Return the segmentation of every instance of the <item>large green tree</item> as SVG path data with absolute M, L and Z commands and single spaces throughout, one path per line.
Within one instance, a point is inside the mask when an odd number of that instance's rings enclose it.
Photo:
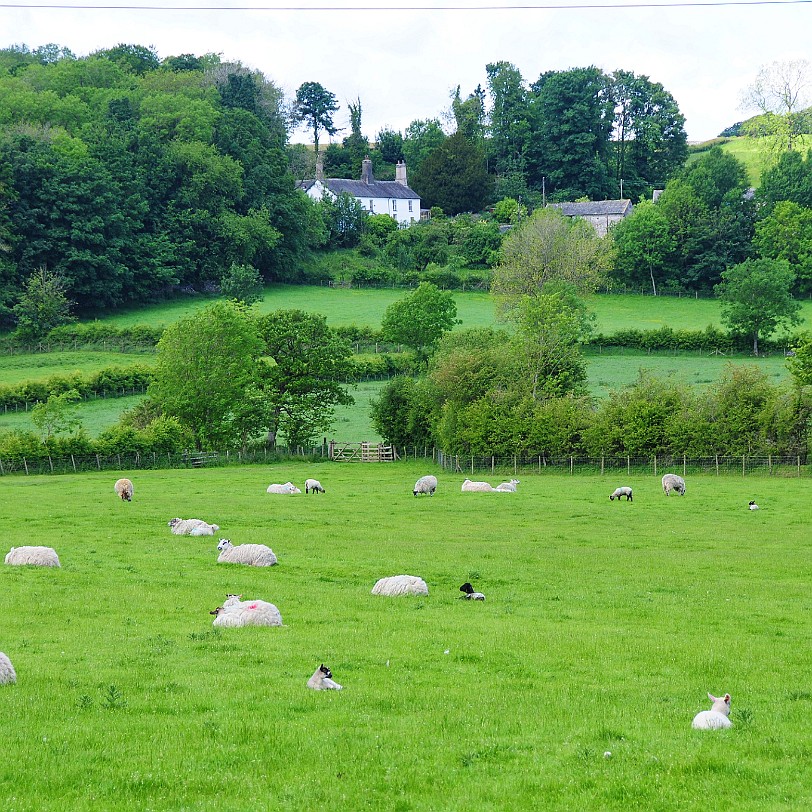
M 72 304 L 65 294 L 65 284 L 59 275 L 41 266 L 29 276 L 18 302 L 13 308 L 17 321 L 16 336 L 24 341 L 35 341 L 44 337 L 52 328 L 74 321 L 72 313 Z
M 319 133 L 323 130 L 329 135 L 334 135 L 337 131 L 333 121 L 333 115 L 339 108 L 335 95 L 327 90 L 318 82 L 305 82 L 297 89 L 294 104 L 294 114 L 297 121 L 306 125 L 313 134 L 314 145 L 316 156 L 319 152 Z

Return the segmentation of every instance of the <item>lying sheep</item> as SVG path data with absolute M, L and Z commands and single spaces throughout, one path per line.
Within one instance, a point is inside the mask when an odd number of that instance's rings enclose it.
M 428 589 L 427 585 L 423 579 L 415 576 L 407 575 L 398 575 L 379 579 L 374 586 L 371 592 L 372 595 L 394 596 L 413 595 L 424 596 L 428 596 Z
M 486 482 L 474 481 L 467 479 L 462 483 L 461 492 L 494 492 L 496 489 Z
M 301 494 L 301 490 L 289 482 L 282 484 L 277 484 L 275 483 L 268 486 L 266 493 L 288 495 L 297 494 Z
M 438 481 L 436 477 L 432 475 L 426 475 L 418 479 L 415 484 L 413 490 L 414 497 L 420 494 L 427 494 L 432 497 L 438 485 Z
M 748 505 L 750 511 L 761 509 L 758 506 L 755 501 L 750 501 Z
M 242 601 L 238 599 L 227 606 L 220 606 L 209 613 L 216 616 L 212 626 L 219 627 L 268 626 L 282 626 L 281 614 L 275 605 L 262 600 Z
M 331 670 L 323 664 L 321 664 L 307 682 L 307 687 L 316 690 L 341 690 L 342 686 L 333 680 Z
M 713 704 L 711 710 L 699 712 L 694 718 L 692 722 L 692 728 L 706 730 L 728 728 L 733 727 L 729 718 L 731 698 L 729 694 L 725 694 L 723 698 L 717 698 L 708 692 L 708 697 Z
M 119 496 L 121 500 L 131 502 L 132 500 L 134 489 L 131 480 L 124 478 L 116 480 L 114 487 L 115 493 Z
M 270 548 L 263 544 L 250 543 L 234 546 L 229 539 L 221 538 L 216 548 L 221 552 L 217 558 L 218 563 L 231 563 L 262 567 L 277 565 L 277 557 Z
M 685 481 L 682 477 L 674 474 L 665 474 L 662 478 L 662 485 L 664 493 L 669 496 L 672 491 L 677 492 L 680 496 L 684 496 L 686 490 Z
M 624 486 L 616 488 L 614 492 L 609 497 L 611 501 L 617 498 L 619 502 L 621 498 L 623 496 L 627 497 L 627 501 L 633 501 L 633 495 L 632 488 Z
M 485 597 L 483 593 L 475 591 L 472 585 L 468 581 L 459 588 L 462 593 L 466 593 L 462 597 L 469 600 L 485 601 Z
M 16 683 L 16 672 L 8 656 L 4 653 L 0 652 L 0 685 Z
M 517 492 L 517 485 L 519 484 L 519 480 L 515 479 L 512 479 L 508 482 L 504 482 L 499 485 L 495 488 L 496 491 L 505 492 Z
M 324 489 L 319 481 L 315 479 L 305 479 L 305 494 L 314 493 L 325 493 L 325 489 Z
M 199 519 L 182 519 L 177 517 L 170 520 L 168 523 L 172 533 L 178 535 L 203 536 L 212 536 L 221 528 L 215 524 L 211 524 Z
M 16 548 L 12 547 L 10 551 L 5 557 L 5 563 L 11 565 L 27 565 L 49 567 L 60 567 L 60 562 L 57 553 L 53 548 L 44 546 L 22 546 Z

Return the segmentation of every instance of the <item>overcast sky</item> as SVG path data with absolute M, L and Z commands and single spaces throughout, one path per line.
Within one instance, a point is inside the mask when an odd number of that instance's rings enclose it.
M 239 61 L 262 72 L 291 96 L 302 82 L 317 81 L 335 94 L 341 106 L 335 124 L 348 128 L 347 101 L 362 99 L 362 130 L 371 140 L 383 126 L 402 131 L 413 120 L 443 116 L 450 106 L 449 95 L 458 84 L 464 97 L 479 84 L 486 88 L 485 64 L 502 60 L 514 63 L 528 84 L 545 71 L 595 65 L 608 72 L 621 68 L 661 83 L 675 98 L 685 118 L 689 141 L 711 139 L 727 126 L 751 115 L 739 108 L 741 91 L 752 82 L 761 65 L 793 59 L 812 59 L 812 0 L 723 5 L 574 8 L 580 0 L 466 0 L 396 0 L 384 7 L 365 0 L 236 0 L 96 0 L 99 8 L 75 8 L 94 0 L 73 0 L 74 8 L 32 8 L 24 4 L 47 4 L 53 0 L 9 0 L 21 6 L 13 8 L 0 0 L 0 47 L 23 43 L 31 48 L 54 42 L 81 56 L 122 43 L 154 46 L 160 58 L 185 53 L 219 53 L 225 61 Z M 114 5 L 150 5 L 151 9 L 113 9 Z M 292 140 L 306 142 L 306 133 L 300 131 Z

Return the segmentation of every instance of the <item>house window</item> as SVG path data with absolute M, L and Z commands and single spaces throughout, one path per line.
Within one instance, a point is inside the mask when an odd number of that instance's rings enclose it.
M 409 200 L 408 203 L 408 211 L 411 212 L 413 211 L 413 204 L 412 200 Z
M 393 212 L 397 212 L 397 200 L 393 200 L 392 203 L 392 208 Z
M 369 203 L 369 209 L 371 213 L 374 209 L 373 204 L 373 200 L 370 200 Z

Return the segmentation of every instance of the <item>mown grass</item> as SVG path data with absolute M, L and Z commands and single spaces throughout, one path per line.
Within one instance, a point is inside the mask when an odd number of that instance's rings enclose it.
M 30 381 L 42 381 L 54 376 L 70 374 L 74 372 L 91 375 L 106 367 L 126 367 L 134 365 L 152 366 L 155 362 L 155 352 L 135 353 L 83 350 L 40 353 L 17 353 L 13 355 L 0 355 L 0 383 L 11 386 Z
M 685 498 L 664 498 L 654 477 L 524 476 L 517 494 L 460 494 L 461 476 L 441 473 L 437 496 L 414 499 L 410 486 L 431 464 L 357 465 L 329 464 L 129 473 L 137 486 L 133 504 L 117 502 L 111 487 L 116 475 L 0 479 L 0 513 L 6 546 L 37 542 L 53 545 L 61 556 L 62 570 L 0 567 L 1 647 L 16 665 L 19 684 L 0 689 L 0 713 L 5 721 L 0 793 L 5 810 L 87 810 L 354 809 L 759 810 L 808 808 L 812 802 L 809 741 L 811 604 L 808 482 L 791 479 L 691 477 Z M 174 514 L 215 520 L 233 541 L 269 543 L 280 565 L 266 570 L 216 564 L 215 539 L 172 537 L 165 524 Z M 208 611 L 233 591 L 275 602 L 283 614 L 283 629 L 213 630 Z M 692 715 L 708 706 L 706 692 L 733 694 L 732 730 L 715 733 L 690 730 Z M 428 598 L 384 599 L 368 594 L 377 577 L 405 572 L 426 578 Z M 316 474 L 328 491 L 323 497 L 272 497 L 264 492 L 267 484 Z M 307 691 L 305 681 L 320 662 L 329 663 L 344 691 L 321 694 Z M 488 596 L 485 604 L 462 602 L 457 586 L 469 579 Z M 635 487 L 634 503 L 610 503 L 607 494 L 619 483 Z M 762 511 L 747 511 L 748 499 L 758 498 Z

